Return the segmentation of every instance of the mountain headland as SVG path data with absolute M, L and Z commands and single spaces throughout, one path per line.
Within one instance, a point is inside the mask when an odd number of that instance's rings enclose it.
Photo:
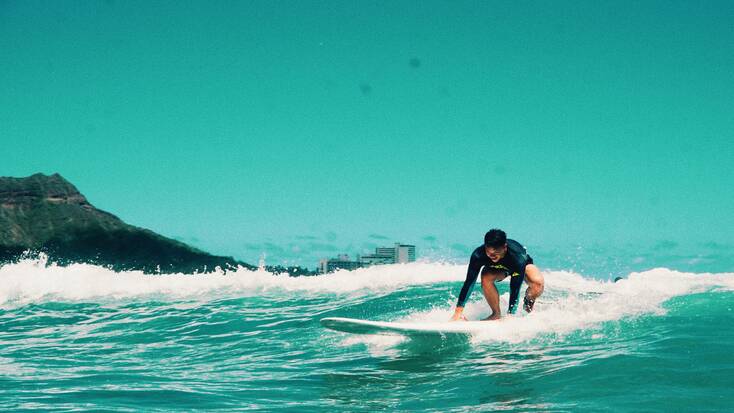
M 73 263 L 87 263 L 104 266 L 117 270 L 141 270 L 147 273 L 185 273 L 214 271 L 217 266 L 224 269 L 240 266 L 251 269 L 256 267 L 229 257 L 212 255 L 179 241 L 162 236 L 150 230 L 129 225 L 114 215 L 96 208 L 79 192 L 75 186 L 58 174 L 46 175 L 38 173 L 26 178 L 0 177 L 0 264 L 19 260 L 29 252 L 47 254 L 50 261 L 64 266 Z M 267 267 L 272 271 L 307 275 L 309 271 L 296 267 Z

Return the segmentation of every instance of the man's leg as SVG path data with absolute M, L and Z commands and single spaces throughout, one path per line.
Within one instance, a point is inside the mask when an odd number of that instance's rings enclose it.
M 500 318 L 501 314 L 499 302 L 499 293 L 494 283 L 499 279 L 500 280 L 504 278 L 504 274 L 500 274 L 491 272 L 483 272 L 481 276 L 482 291 L 492 311 L 492 314 L 484 320 L 495 320 Z
M 544 278 L 537 267 L 533 264 L 526 265 L 526 272 L 525 281 L 528 285 L 525 296 L 524 303 L 524 308 L 526 312 L 531 312 L 533 308 L 536 299 L 541 295 L 544 290 Z

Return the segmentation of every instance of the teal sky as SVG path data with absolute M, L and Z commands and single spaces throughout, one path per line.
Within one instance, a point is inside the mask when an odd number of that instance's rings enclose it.
M 94 205 L 128 221 L 208 250 L 254 262 L 266 251 L 269 263 L 295 263 L 313 267 L 319 258 L 345 251 L 353 254 L 396 241 L 418 244 L 419 250 L 447 257 L 463 257 L 491 226 L 505 228 L 510 236 L 537 248 L 601 244 L 677 245 L 684 249 L 734 244 L 734 2 L 394 1 L 289 1 L 152 2 L 148 1 L 0 1 L 0 142 L 4 151 L 0 171 L 3 177 L 58 172 L 75 184 Z

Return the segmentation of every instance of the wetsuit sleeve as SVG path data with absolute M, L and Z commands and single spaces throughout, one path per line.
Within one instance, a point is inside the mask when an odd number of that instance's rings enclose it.
M 518 266 L 518 275 L 511 276 L 510 285 L 510 294 L 508 310 L 508 314 L 515 314 L 517 309 L 517 304 L 521 287 L 525 277 L 525 269 L 526 265 L 534 263 L 531 257 L 527 255 L 525 255 L 524 259 L 519 259 Z
M 465 281 L 460 292 L 457 304 L 457 307 L 464 307 L 465 303 L 469 296 L 477 279 L 481 266 L 480 262 L 474 254 L 472 254 L 468 267 Z
M 510 314 L 515 314 L 517 307 L 517 303 L 520 289 L 522 285 L 524 279 L 525 273 L 524 268 L 519 275 L 512 276 L 510 282 L 510 294 L 508 312 Z

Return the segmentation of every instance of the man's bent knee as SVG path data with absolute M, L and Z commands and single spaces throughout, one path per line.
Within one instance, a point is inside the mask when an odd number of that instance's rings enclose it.
M 542 277 L 542 275 L 539 279 L 529 280 L 527 280 L 528 286 L 530 291 L 532 291 L 533 295 L 538 296 L 543 293 L 544 289 L 544 281 Z

